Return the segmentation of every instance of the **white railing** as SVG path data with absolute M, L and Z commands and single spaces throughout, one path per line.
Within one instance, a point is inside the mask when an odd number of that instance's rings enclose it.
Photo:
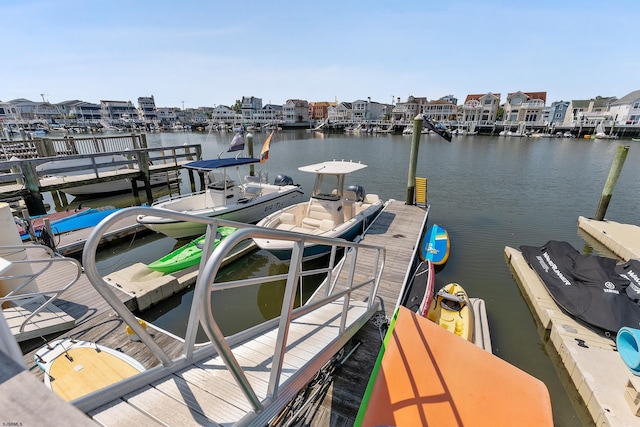
M 0 303 L 24 300 L 32 300 L 36 298 L 41 298 L 42 304 L 28 316 L 24 320 L 19 329 L 19 333 L 23 332 L 26 324 L 45 309 L 50 306 L 66 291 L 77 282 L 82 273 L 82 267 L 77 260 L 59 255 L 49 248 L 43 245 L 32 244 L 34 245 L 14 245 L 0 246 L 0 251 L 5 255 L 25 251 L 44 250 L 49 258 L 26 258 L 22 260 L 9 260 L 0 256 L 0 263 L 7 267 L 0 275 L 0 281 L 15 281 L 19 283 L 8 293 L 0 298 Z M 46 274 L 58 274 L 49 269 L 58 264 L 68 264 L 70 279 L 57 289 L 31 292 L 22 292 L 39 278 L 43 279 L 47 278 Z M 8 274 L 12 268 L 27 263 L 31 272 L 20 274 Z
M 345 333 L 346 317 L 352 292 L 368 287 L 367 312 L 371 314 L 376 310 L 376 295 L 385 262 L 385 248 L 346 241 L 259 227 L 233 222 L 151 208 L 132 207 L 124 209 L 109 216 L 95 228 L 86 242 L 83 254 L 83 263 L 89 281 L 163 365 L 144 372 L 122 382 L 75 401 L 74 405 L 86 412 L 110 401 L 117 395 L 130 392 L 208 357 L 219 355 L 243 392 L 252 408 L 255 416 L 273 412 L 280 393 L 281 399 L 295 395 L 290 389 L 304 385 L 303 372 L 299 371 L 288 379 L 285 387 L 280 382 L 290 322 L 342 298 L 343 305 L 338 336 L 333 345 L 336 351 L 347 342 L 340 337 Z M 113 292 L 110 285 L 98 271 L 95 257 L 100 240 L 113 224 L 130 215 L 149 215 L 207 224 L 206 237 L 181 356 L 172 360 Z M 286 281 L 280 316 L 228 337 L 223 336 L 211 308 L 214 292 L 271 283 Z M 254 238 L 290 241 L 293 246 L 287 273 L 217 283 L 215 279 L 223 261 L 237 245 Z M 261 335 L 277 326 L 278 332 L 268 387 L 267 399 L 264 403 L 257 396 L 232 352 L 232 347 L 251 338 Z M 324 297 L 294 309 L 297 287 L 303 277 L 326 273 Z M 329 246 L 331 250 L 327 267 L 305 270 L 302 261 L 305 244 L 319 244 Z M 213 244 L 218 226 L 231 226 L 239 229 L 225 238 L 213 252 Z M 373 252 L 373 267 L 358 263 L 358 253 L 365 249 Z M 206 333 L 211 345 L 196 346 L 196 334 L 200 325 Z M 319 369 L 323 364 L 317 355 L 308 363 Z M 338 280 L 346 275 L 346 282 L 337 287 Z M 345 251 L 345 257 L 337 257 L 339 250 Z

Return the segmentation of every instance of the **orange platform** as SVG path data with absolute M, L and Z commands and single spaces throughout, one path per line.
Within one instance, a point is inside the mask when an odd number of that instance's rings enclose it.
M 367 388 L 355 425 L 360 426 L 504 426 L 553 426 L 551 403 L 548 391 L 544 383 L 510 364 L 403 307 L 399 307 L 391 324 Z

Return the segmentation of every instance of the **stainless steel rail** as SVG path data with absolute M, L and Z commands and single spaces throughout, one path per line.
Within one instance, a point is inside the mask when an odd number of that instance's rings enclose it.
M 44 250 L 51 258 L 15 260 L 8 261 L 11 265 L 28 264 L 31 268 L 38 267 L 41 269 L 28 274 L 12 275 L 8 275 L 6 271 L 0 275 L 0 280 L 22 280 L 24 281 L 4 296 L 0 298 L 0 305 L 5 302 L 29 299 L 51 295 L 48 299 L 28 316 L 20 326 L 19 332 L 22 333 L 27 323 L 46 308 L 51 305 L 67 290 L 77 282 L 82 273 L 82 266 L 77 260 L 59 255 L 46 246 L 33 244 L 35 245 L 10 245 L 0 246 L 0 251 L 28 251 L 39 249 Z M 35 292 L 20 293 L 23 289 L 47 272 L 53 265 L 58 263 L 66 263 L 71 265 L 75 269 L 72 278 L 65 285 L 58 289 Z
M 258 415 L 264 417 L 277 409 L 271 408 L 278 399 L 283 387 L 279 380 L 281 376 L 289 329 L 292 321 L 319 308 L 342 298 L 343 305 L 338 338 L 345 332 L 346 316 L 351 295 L 356 290 L 366 286 L 370 287 L 367 309 L 372 310 L 375 306 L 375 297 L 384 266 L 385 248 L 371 245 L 265 228 L 228 221 L 168 211 L 163 209 L 131 207 L 112 214 L 95 227 L 85 245 L 83 263 L 88 279 L 102 296 L 156 356 L 163 366 L 146 371 L 120 384 L 102 390 L 103 394 L 113 396 L 115 391 L 134 390 L 154 379 L 178 370 L 206 357 L 218 354 L 245 395 L 254 412 L 243 418 L 243 423 L 255 421 Z M 111 290 L 111 286 L 97 270 L 95 257 L 100 240 L 110 227 L 123 218 L 132 215 L 150 215 L 206 224 L 207 228 L 203 254 L 195 287 L 182 356 L 174 361 L 169 357 Z M 279 318 L 272 319 L 229 337 L 223 335 L 211 309 L 214 292 L 253 285 L 282 281 L 286 283 L 281 312 Z M 288 273 L 223 282 L 214 281 L 224 258 L 239 244 L 254 238 L 289 241 L 294 244 Z M 262 402 L 254 391 L 232 351 L 232 347 L 252 337 L 258 336 L 277 325 L 278 332 L 266 399 Z M 321 273 L 327 274 L 326 295 L 321 299 L 294 309 L 297 286 L 302 277 Z M 303 270 L 302 256 L 305 243 L 322 244 L 332 248 L 328 267 Z M 89 410 L 107 402 L 100 391 L 73 403 L 84 411 Z M 373 251 L 374 267 L 365 274 L 358 267 L 358 252 L 365 249 Z M 231 226 L 239 229 L 227 237 L 213 250 L 213 242 L 218 226 Z M 197 330 L 200 325 L 206 333 L 212 345 L 197 349 L 195 343 Z M 344 268 L 348 277 L 346 285 L 337 290 L 335 284 Z M 287 380 L 287 387 L 296 382 L 295 374 Z M 366 278 L 356 283 L 356 270 Z M 336 252 L 344 249 L 345 256 L 338 259 Z M 285 395 L 292 394 L 288 389 Z

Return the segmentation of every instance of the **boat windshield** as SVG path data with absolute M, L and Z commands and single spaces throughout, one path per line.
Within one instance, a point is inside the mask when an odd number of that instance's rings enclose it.
M 341 198 L 343 190 L 344 175 L 340 174 L 336 175 L 332 174 L 318 174 L 315 183 L 312 195 L 312 197 L 327 200 L 338 200 Z

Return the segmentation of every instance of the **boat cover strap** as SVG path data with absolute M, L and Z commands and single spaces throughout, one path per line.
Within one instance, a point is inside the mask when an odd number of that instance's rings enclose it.
M 441 290 L 437 292 L 437 296 L 450 301 L 457 302 L 463 304 L 467 303 L 466 302 L 464 298 L 450 293 L 444 290 Z

